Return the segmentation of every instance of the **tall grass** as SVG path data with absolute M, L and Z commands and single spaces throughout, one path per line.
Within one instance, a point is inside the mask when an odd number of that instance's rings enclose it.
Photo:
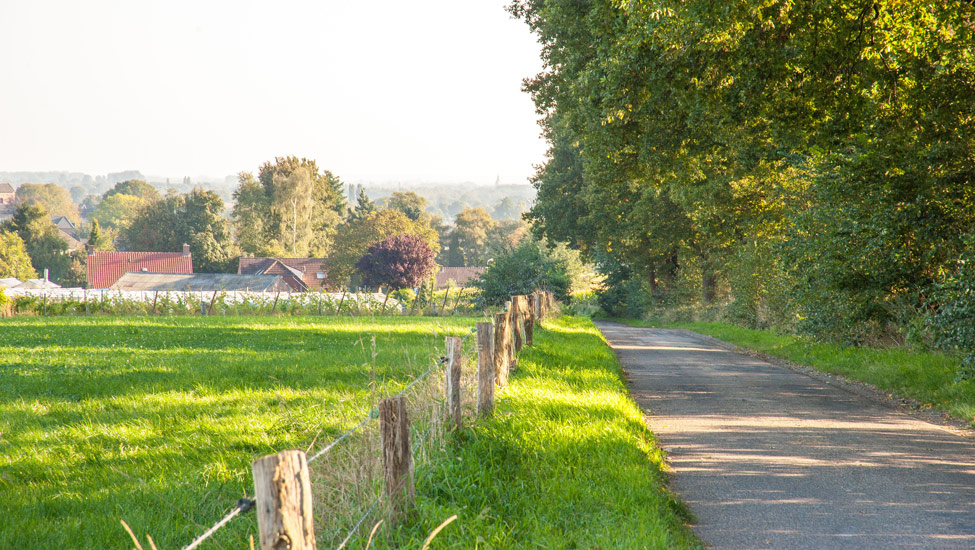
M 373 543 L 374 548 L 420 548 L 427 534 L 455 513 L 459 518 L 438 534 L 432 548 L 698 548 L 699 544 L 685 524 L 689 514 L 667 490 L 663 453 L 644 423 L 642 412 L 627 394 L 615 356 L 589 320 L 567 317 L 545 324 L 545 330 L 536 332 L 536 346 L 524 349 L 509 386 L 498 395 L 496 415 L 445 439 L 445 452 L 432 459 L 430 466 L 417 469 L 417 512 L 412 522 Z

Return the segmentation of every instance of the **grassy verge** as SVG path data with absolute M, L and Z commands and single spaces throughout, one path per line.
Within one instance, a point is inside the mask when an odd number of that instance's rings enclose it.
M 477 321 L 471 318 L 264 317 L 27 317 L 0 320 L 0 524 L 0 548 L 132 548 L 118 521 L 123 518 L 139 535 L 150 533 L 160 548 L 180 548 L 223 515 L 237 498 L 252 493 L 250 463 L 253 458 L 288 448 L 304 448 L 326 441 L 353 424 L 370 409 L 372 380 L 395 390 L 430 366 L 432 356 L 442 353 L 444 334 L 461 335 Z M 231 523 L 208 548 L 244 548 L 257 525 L 252 517 Z
M 878 349 L 848 347 L 812 342 L 800 336 L 779 334 L 769 331 L 748 329 L 725 323 L 705 322 L 660 325 L 628 319 L 610 319 L 633 326 L 657 326 L 686 329 L 708 335 L 748 349 L 775 356 L 829 373 L 839 375 L 871 384 L 883 390 L 914 399 L 946 411 L 975 425 L 975 380 L 955 380 L 959 359 L 943 353 L 916 351 L 900 348 Z
M 496 414 L 490 420 L 479 422 L 446 440 L 447 452 L 417 473 L 417 518 L 390 538 L 379 541 L 379 548 L 420 548 L 426 535 L 449 516 L 457 514 L 459 518 L 440 533 L 430 548 L 550 548 L 555 549 L 586 548 L 699 548 L 699 544 L 686 526 L 687 513 L 664 486 L 663 458 L 643 420 L 642 411 L 628 396 L 615 356 L 589 319 L 562 317 L 537 333 L 535 346 L 524 350 L 510 385 L 498 397 Z

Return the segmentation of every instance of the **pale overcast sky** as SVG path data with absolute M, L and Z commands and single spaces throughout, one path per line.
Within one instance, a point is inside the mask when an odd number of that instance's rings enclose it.
M 505 183 L 524 183 L 545 152 L 530 97 L 520 90 L 521 80 L 540 71 L 539 47 L 523 22 L 511 19 L 500 0 L 359 1 L 61 0 L 0 0 L 0 171 L 66 170 L 100 174 L 131 169 L 162 176 L 223 176 L 244 170 L 255 171 L 261 162 L 286 154 L 310 157 L 345 180 L 408 180 L 493 182 L 498 174 Z

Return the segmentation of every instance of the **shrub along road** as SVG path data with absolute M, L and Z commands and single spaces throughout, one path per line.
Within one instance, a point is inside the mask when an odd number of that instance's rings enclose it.
M 734 351 L 734 347 L 688 332 L 597 323 L 625 368 L 632 395 L 648 414 L 651 428 L 669 454 L 674 473 L 671 486 L 698 517 L 697 534 L 716 549 L 749 548 L 855 548 L 859 549 L 924 548 L 968 549 L 975 546 L 975 444 L 970 440 L 815 379 Z

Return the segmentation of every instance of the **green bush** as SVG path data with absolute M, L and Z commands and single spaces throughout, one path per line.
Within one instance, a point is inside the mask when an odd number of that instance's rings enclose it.
M 483 305 L 500 306 L 514 295 L 529 294 L 537 290 L 547 290 L 553 292 L 561 302 L 566 300 L 570 282 L 570 278 L 565 260 L 553 256 L 549 250 L 543 248 L 537 241 L 527 239 L 509 253 L 495 257 L 479 281 L 473 283 L 480 291 L 480 300 Z

